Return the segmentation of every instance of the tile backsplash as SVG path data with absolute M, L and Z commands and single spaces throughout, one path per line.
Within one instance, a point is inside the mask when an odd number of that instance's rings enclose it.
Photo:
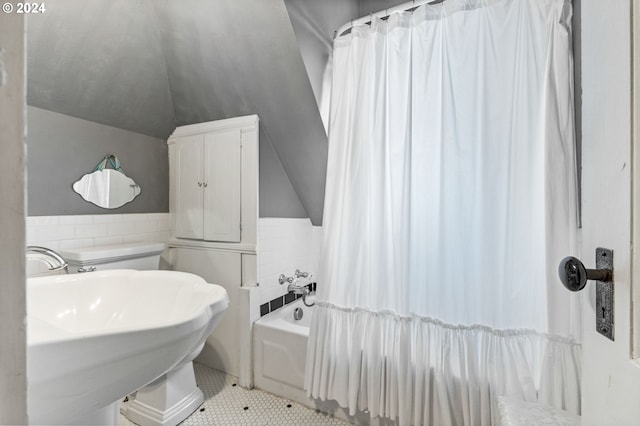
M 291 277 L 296 269 L 306 272 L 311 272 L 314 276 L 311 281 L 315 281 L 320 254 L 322 231 L 322 227 L 312 226 L 309 219 L 271 218 L 260 218 L 258 236 L 258 279 L 260 287 L 260 305 L 287 294 L 287 284 L 279 285 L 278 278 L 281 273 Z
M 44 246 L 56 250 L 60 250 L 136 242 L 167 242 L 170 234 L 170 213 L 151 213 L 149 214 L 114 214 L 94 215 L 38 216 L 27 217 L 27 244 Z M 320 254 L 322 228 L 313 226 L 308 219 L 259 218 L 258 257 L 259 305 L 284 296 L 287 292 L 287 284 L 279 285 L 278 278 L 281 273 L 291 277 L 296 269 L 312 273 L 314 282 Z
M 169 239 L 170 227 L 170 218 L 169 213 L 147 213 L 143 214 L 114 214 L 92 215 L 44 216 L 36 216 L 26 217 L 27 244 L 44 246 L 56 250 L 62 250 L 83 247 L 88 247 L 137 242 L 165 242 Z
M 295 294 L 292 292 L 288 292 L 271 300 L 260 305 L 260 316 L 263 316 L 280 308 L 289 304 L 302 297 L 302 294 Z M 305 286 L 309 292 L 315 292 L 317 283 L 313 282 L 308 284 Z

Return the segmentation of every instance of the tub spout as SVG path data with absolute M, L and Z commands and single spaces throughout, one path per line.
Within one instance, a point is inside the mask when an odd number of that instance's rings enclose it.
M 309 289 L 305 286 L 301 286 L 294 283 L 290 283 L 287 288 L 287 291 L 292 292 L 295 294 L 299 294 L 305 296 L 309 294 Z
M 307 293 L 302 295 L 302 300 L 304 305 L 308 307 L 311 307 L 315 305 L 315 302 L 307 303 L 306 299 L 307 295 L 308 297 L 309 295 L 308 291 Z
M 316 303 L 307 303 L 306 298 L 308 296 L 312 293 L 309 287 L 297 284 L 298 280 L 297 278 L 295 281 L 289 284 L 287 290 L 296 294 L 302 295 L 302 300 L 305 306 L 311 307 Z M 307 279 L 309 282 L 308 278 Z

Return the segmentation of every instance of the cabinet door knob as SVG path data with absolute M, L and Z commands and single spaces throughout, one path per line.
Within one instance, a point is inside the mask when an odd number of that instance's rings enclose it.
M 203 187 L 205 187 L 205 188 L 209 185 L 206 183 L 207 182 L 203 183 Z
M 200 182 L 197 183 L 199 187 L 202 187 L 203 184 Z

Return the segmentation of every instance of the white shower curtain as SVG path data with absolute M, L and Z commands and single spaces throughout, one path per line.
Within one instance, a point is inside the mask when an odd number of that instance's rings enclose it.
M 562 287 L 556 276 L 559 259 L 576 251 L 576 193 L 571 42 L 571 5 L 569 0 L 446 0 L 442 5 L 422 6 L 412 13 L 395 13 L 386 21 L 375 19 L 371 26 L 358 26 L 348 35 L 337 38 L 334 47 L 323 257 L 318 275 L 319 287 L 307 356 L 306 389 L 313 398 L 334 399 L 354 413 L 358 409 L 413 425 L 489 425 L 496 421 L 496 397 L 503 396 L 541 402 L 578 413 L 580 409 L 580 350 L 577 320 L 580 301 Z

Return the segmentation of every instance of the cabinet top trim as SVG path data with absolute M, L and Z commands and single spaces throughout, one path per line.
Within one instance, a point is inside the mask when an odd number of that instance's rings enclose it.
M 167 246 L 170 248 L 181 248 L 206 249 L 220 251 L 238 252 L 245 254 L 256 254 L 257 252 L 255 244 L 228 243 L 196 240 L 186 240 L 173 237 L 168 240 Z
M 177 127 L 168 139 L 168 143 L 174 143 L 176 138 L 191 135 L 204 133 L 212 131 L 216 131 L 240 127 L 244 130 L 252 130 L 256 129 L 260 118 L 256 115 L 250 115 L 195 124 L 194 124 Z

